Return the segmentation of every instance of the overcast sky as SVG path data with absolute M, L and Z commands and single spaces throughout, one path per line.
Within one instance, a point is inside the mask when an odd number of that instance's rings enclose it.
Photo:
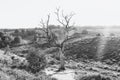
M 38 27 L 41 18 L 45 18 L 48 13 L 51 13 L 51 24 L 56 24 L 54 12 L 56 8 L 57 7 L 61 7 L 64 11 L 70 13 L 68 12 L 72 12 L 71 11 L 76 13 L 73 20 L 76 22 L 76 25 L 81 25 L 79 26 L 88 25 L 94 26 L 99 25 L 104 25 L 109 26 L 116 25 L 120 25 L 120 0 L 0 0 L 0 28 L 19 28 L 26 27 L 24 28 L 33 27 Z

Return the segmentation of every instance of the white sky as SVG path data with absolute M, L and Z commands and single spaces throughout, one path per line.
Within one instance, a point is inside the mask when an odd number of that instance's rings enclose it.
M 86 25 L 90 25 L 94 26 L 99 25 L 104 25 L 108 26 L 115 25 L 120 25 L 120 0 L 0 0 L 0 28 L 19 28 L 26 27 L 24 28 L 31 27 L 37 27 L 39 23 L 41 18 L 45 18 L 48 13 L 53 13 L 51 17 L 52 17 L 51 22 L 51 24 L 55 24 L 55 17 L 54 12 L 56 8 L 60 6 L 63 10 L 67 12 L 71 12 L 72 11 L 76 13 L 76 16 L 74 16 L 74 20 L 76 23 L 76 25 L 80 25 L 81 26 Z

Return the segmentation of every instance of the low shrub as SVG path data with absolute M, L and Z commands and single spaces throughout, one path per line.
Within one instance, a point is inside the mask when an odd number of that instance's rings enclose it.
M 101 75 L 96 75 L 95 74 L 91 75 L 79 76 L 75 79 L 78 80 L 113 80 L 111 77 L 107 76 L 106 77 Z M 117 80 L 116 78 L 115 80 Z
M 34 50 L 31 50 L 29 54 L 28 53 L 27 58 L 29 65 L 28 66 L 28 70 L 32 72 L 32 73 L 36 73 L 45 68 L 46 64 L 46 59 L 43 52 L 38 51 Z
M 15 37 L 13 42 L 17 44 L 18 43 L 20 43 L 22 38 L 19 36 L 17 36 Z

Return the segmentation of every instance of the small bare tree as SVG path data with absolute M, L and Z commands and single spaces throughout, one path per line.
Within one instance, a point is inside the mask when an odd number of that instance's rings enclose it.
M 70 34 L 69 36 L 69 31 L 71 31 L 73 26 L 74 26 L 73 22 L 72 24 L 71 21 L 74 15 L 73 13 L 68 14 L 70 15 L 65 15 L 62 10 L 62 12 L 61 13 L 60 8 L 57 8 L 55 12 L 56 17 L 57 15 L 57 20 L 62 26 L 62 28 L 58 28 L 63 31 L 63 35 L 60 35 L 56 36 L 56 33 L 55 33 L 49 29 L 50 13 L 47 17 L 47 21 L 45 23 L 42 18 L 40 22 L 42 27 L 41 29 L 46 35 L 47 36 L 43 38 L 47 38 L 47 42 L 50 44 L 52 38 L 52 42 L 56 43 L 53 45 L 58 48 L 57 49 L 59 50 L 60 63 L 60 67 L 58 71 L 65 70 L 65 61 L 64 52 L 65 44 L 70 40 L 74 38 L 71 38 Z
M 34 36 L 34 37 L 37 42 L 39 38 L 45 38 L 48 43 L 50 44 L 50 38 L 51 30 L 49 28 L 50 15 L 49 13 L 47 16 L 47 18 L 45 22 L 42 18 L 40 22 L 41 29 L 40 27 L 40 30 L 44 32 L 43 33 L 46 35 L 38 36 Z
M 64 32 L 63 30 L 64 35 L 59 35 L 62 36 L 62 39 L 57 39 L 56 44 L 60 46 L 56 46 L 60 49 L 59 50 L 60 55 L 59 53 L 60 57 L 60 63 L 61 61 L 59 70 L 65 70 L 65 65 L 64 67 L 65 63 L 64 57 L 65 59 L 64 54 L 64 50 L 66 42 L 68 42 L 68 40 L 72 39 L 69 34 L 69 31 L 73 29 L 71 28 L 75 25 L 70 23 L 72 22 L 71 21 L 74 15 L 73 13 L 68 14 L 70 15 L 65 15 L 62 10 L 62 12 L 61 13 L 60 8 L 57 8 L 55 13 L 57 17 L 57 20 L 63 27 Z
M 49 28 L 49 24 L 50 18 L 50 14 L 48 14 L 47 17 L 47 19 L 45 23 L 42 18 L 40 22 L 41 23 L 42 29 L 41 30 L 45 32 L 46 36 L 49 37 L 49 31 L 50 33 Z

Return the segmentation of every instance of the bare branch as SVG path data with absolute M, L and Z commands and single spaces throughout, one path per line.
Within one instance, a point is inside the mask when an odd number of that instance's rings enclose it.
M 46 29 L 42 28 L 39 29 L 46 33 Z
M 60 13 L 59 15 L 60 11 L 60 8 L 56 8 L 56 12 L 55 13 L 57 17 L 57 21 L 64 26 L 65 26 L 64 22 L 61 18 L 60 20 Z
M 41 19 L 40 23 L 43 29 L 44 27 L 45 29 L 45 25 L 43 19 Z
M 49 31 L 48 27 L 49 27 L 50 15 L 49 13 L 47 16 L 47 19 L 45 23 L 42 18 L 40 22 L 40 23 L 42 27 L 41 30 L 45 32 L 47 35 L 47 37 L 49 32 L 47 31 Z
M 64 26 L 63 27 L 67 28 L 66 29 L 69 27 L 70 27 L 70 22 L 72 18 L 75 14 L 71 12 L 70 14 L 66 15 L 64 13 L 62 9 L 61 14 L 60 13 L 60 8 L 56 8 L 56 12 L 55 13 L 57 17 L 57 21 Z
M 41 19 L 40 23 L 42 27 L 43 28 L 47 28 L 49 25 L 50 18 L 50 14 L 48 14 L 46 22 L 43 21 L 43 19 Z
M 50 18 L 50 14 L 48 14 L 47 19 L 46 27 L 50 26 L 49 25 Z

